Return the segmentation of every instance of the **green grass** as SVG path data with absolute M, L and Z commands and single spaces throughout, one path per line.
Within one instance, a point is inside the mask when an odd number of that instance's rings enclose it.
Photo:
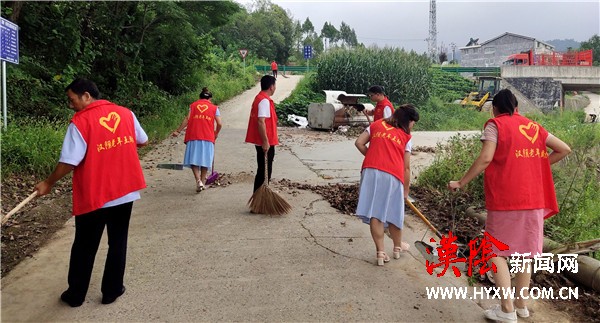
M 416 106 L 420 115 L 420 119 L 415 126 L 415 131 L 445 131 L 468 130 L 481 130 L 486 121 L 490 118 L 489 112 L 480 112 L 466 108 L 456 104 L 448 104 L 435 97 L 431 97 L 423 106 Z

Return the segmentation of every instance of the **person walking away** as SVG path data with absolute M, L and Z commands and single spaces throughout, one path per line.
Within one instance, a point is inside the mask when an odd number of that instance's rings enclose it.
M 368 90 L 367 94 L 371 101 L 376 103 L 375 109 L 369 111 L 365 110 L 366 114 L 373 116 L 373 121 L 379 120 L 383 118 L 387 118 L 391 117 L 393 112 L 394 112 L 394 108 L 392 104 L 384 93 L 383 87 L 378 85 L 372 85 Z
M 133 201 L 140 199 L 140 190 L 146 186 L 136 147 L 145 146 L 148 138 L 132 111 L 108 101 L 99 99 L 100 95 L 98 88 L 92 81 L 84 79 L 75 79 L 66 89 L 70 107 L 75 113 L 69 125 L 64 139 L 60 157 L 54 171 L 44 180 L 34 186 L 40 196 L 48 194 L 56 182 L 73 170 L 72 213 L 75 218 L 76 231 L 71 251 L 68 278 L 68 289 L 62 293 L 61 300 L 72 307 L 78 307 L 84 302 L 88 289 L 96 253 L 105 227 L 107 231 L 109 246 L 101 285 L 102 297 L 102 304 L 111 304 L 126 291 L 123 283 L 126 261 L 128 230 Z
M 405 104 L 395 111 L 391 117 L 378 120 L 374 122 L 357 138 L 355 145 L 365 157 L 362 166 L 359 197 L 356 214 L 364 223 L 369 224 L 372 237 L 375 244 L 377 265 L 381 266 L 390 260 L 384 249 L 384 230 L 387 226 L 394 244 L 393 251 L 394 259 L 400 258 L 400 253 L 409 249 L 409 244 L 401 241 L 404 216 L 404 199 L 408 198 L 410 182 L 410 159 L 412 144 L 410 132 L 414 125 L 419 119 L 419 115 L 414 106 L 409 104 Z
M 175 137 L 178 136 L 183 129 L 187 128 L 184 140 L 186 147 L 183 165 L 192 169 L 196 187 L 196 192 L 200 192 L 205 189 L 207 174 L 208 169 L 212 167 L 214 158 L 214 152 L 215 142 L 222 127 L 219 108 L 211 102 L 212 94 L 205 86 L 199 95 L 199 99 L 191 104 L 188 114 L 176 131 L 171 134 Z
M 268 175 L 269 182 L 272 174 L 272 166 L 275 154 L 275 146 L 279 144 L 278 140 L 277 125 L 278 120 L 274 103 L 271 97 L 274 93 L 276 89 L 276 80 L 274 76 L 266 75 L 261 78 L 261 91 L 256 95 L 251 108 L 245 142 L 250 143 L 255 145 L 257 162 L 257 169 L 255 178 L 253 191 L 256 191 L 264 182 L 265 172 L 265 154 L 267 155 Z
M 278 66 L 275 60 L 274 59 L 271 63 L 271 66 L 273 77 L 277 78 Z
M 495 255 L 490 262 L 497 268 L 494 274 L 496 287 L 507 289 L 511 287 L 511 280 L 506 258 L 516 253 L 532 257 L 542 253 L 543 237 L 543 221 L 559 212 L 550 165 L 559 161 L 570 153 L 570 147 L 538 124 L 518 114 L 517 99 L 510 90 L 505 89 L 498 92 L 492 100 L 493 113 L 494 117 L 486 122 L 481 139 L 483 146 L 479 156 L 460 180 L 448 182 L 448 189 L 453 190 L 463 188 L 484 170 L 484 187 L 487 216 L 485 232 L 509 247 L 504 251 L 493 244 L 492 248 Z M 501 304 L 483 312 L 488 319 L 506 322 L 517 322 L 517 316 L 528 317 L 529 313 L 523 298 L 519 296 L 516 300 L 501 298 Z M 531 275 L 531 265 L 515 275 L 516 294 L 527 297 Z M 553 151 L 548 154 L 546 147 Z

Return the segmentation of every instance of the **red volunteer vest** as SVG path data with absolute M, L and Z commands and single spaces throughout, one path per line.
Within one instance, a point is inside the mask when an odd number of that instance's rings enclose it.
M 85 157 L 79 165 L 75 167 L 73 175 L 73 216 L 84 214 L 100 208 L 106 203 L 146 187 L 137 151 L 135 129 L 133 116 L 130 110 L 105 100 L 96 100 L 82 110 L 75 113 L 71 121 L 78 129 L 87 145 Z
M 202 140 L 214 143 L 215 141 L 215 121 L 217 106 L 213 104 L 207 99 L 200 99 L 190 105 L 190 111 L 184 142 L 186 143 L 192 140 Z
M 258 104 L 264 99 L 269 100 L 270 106 L 270 118 L 265 118 L 266 129 L 269 145 L 273 146 L 278 145 L 277 122 L 278 120 L 274 103 L 270 97 L 265 92 L 261 91 L 255 98 L 251 109 L 247 131 L 245 142 L 248 143 L 252 143 L 256 145 L 262 145 L 262 139 L 258 131 Z
M 278 68 L 278 66 L 276 62 L 272 62 L 271 65 L 271 69 L 273 70 L 277 70 Z
M 512 116 L 505 113 L 487 121 L 495 123 L 498 129 L 498 141 L 495 153 L 492 161 L 485 171 L 484 176 L 484 188 L 486 199 L 486 209 L 491 210 L 521 210 L 546 208 L 552 210 L 544 216 L 547 218 L 559 212 L 546 145 L 548 132 L 538 124 L 514 112 Z
M 389 106 L 392 110 L 392 114 L 394 110 L 394 108 L 392 104 L 386 96 L 385 98 L 377 103 L 373 113 L 374 119 L 374 121 L 376 121 L 384 118 L 384 110 L 386 106 Z
M 369 168 L 377 169 L 388 173 L 394 176 L 404 183 L 404 157 L 406 144 L 411 139 L 411 135 L 405 133 L 402 129 L 394 127 L 388 124 L 383 119 L 370 124 L 370 142 L 367 153 L 362 165 L 362 169 Z

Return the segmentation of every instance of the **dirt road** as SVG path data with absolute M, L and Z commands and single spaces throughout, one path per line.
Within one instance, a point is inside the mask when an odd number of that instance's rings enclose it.
M 27 259 L 2 279 L 2 321 L 108 321 L 125 322 L 158 321 L 392 321 L 416 322 L 453 321 L 483 322 L 482 308 L 498 302 L 494 300 L 455 300 L 427 299 L 426 287 L 445 286 L 468 287 L 467 280 L 449 274 L 440 278 L 427 274 L 422 257 L 415 249 L 383 267 L 374 266 L 375 252 L 368 227 L 353 217 L 340 214 L 318 195 L 307 191 L 278 189 L 294 208 L 290 214 L 280 217 L 249 214 L 246 203 L 251 194 L 255 158 L 254 148 L 243 143 L 249 108 L 258 88 L 256 87 L 220 106 L 225 127 L 216 145 L 216 170 L 224 175 L 223 185 L 195 194 L 193 177 L 189 170 L 175 171 L 157 169 L 155 165 L 162 162 L 181 162 L 184 150 L 183 137 L 166 139 L 142 160 L 148 187 L 134 206 L 130 229 L 128 260 L 125 281 L 127 292 L 112 305 L 101 305 L 100 281 L 107 243 L 101 245 L 86 302 L 81 307 L 73 309 L 59 302 L 59 295 L 65 288 L 70 247 L 74 233 L 73 220 L 31 259 Z M 285 178 L 295 182 L 320 183 L 356 180 L 362 159 L 350 139 L 325 133 L 282 129 L 282 147 L 278 147 L 273 176 L 275 181 Z M 568 321 L 564 314 L 549 309 L 542 302 L 531 306 L 536 321 Z M 408 215 L 404 237 L 408 241 L 427 239 L 422 223 Z M 278 78 L 277 101 L 289 94 L 299 77 Z M 436 134 L 415 134 L 415 141 L 436 142 Z M 391 240 L 386 240 L 386 251 L 391 252 Z

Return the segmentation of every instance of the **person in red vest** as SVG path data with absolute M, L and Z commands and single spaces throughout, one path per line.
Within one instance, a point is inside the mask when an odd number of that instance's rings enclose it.
M 276 80 L 274 76 L 266 75 L 261 78 L 261 90 L 255 98 L 251 108 L 245 142 L 255 145 L 257 160 L 257 170 L 254 182 L 254 192 L 264 183 L 265 172 L 265 154 L 267 155 L 268 175 L 268 180 L 271 180 L 272 166 L 275 154 L 275 146 L 279 144 L 278 140 L 277 125 L 278 120 L 274 103 L 271 97 L 274 93 L 276 89 Z
M 147 145 L 148 138 L 132 111 L 105 100 L 99 99 L 100 94 L 97 87 L 92 81 L 84 79 L 75 79 L 66 89 L 70 107 L 75 113 L 67 129 L 58 163 L 53 172 L 46 179 L 34 186 L 40 196 L 48 194 L 56 182 L 73 171 L 72 197 L 76 231 L 71 251 L 68 279 L 68 289 L 60 295 L 62 301 L 73 307 L 79 307 L 84 301 L 89 285 L 96 253 L 105 227 L 107 231 L 109 245 L 101 287 L 103 304 L 111 304 L 126 291 L 123 283 L 126 261 L 128 230 L 133 201 L 140 199 L 140 190 L 146 186 L 136 147 Z
M 551 134 L 539 124 L 518 114 L 518 101 L 510 90 L 505 89 L 498 92 L 492 102 L 494 117 L 486 122 L 481 139 L 483 146 L 479 156 L 460 180 L 449 182 L 448 189 L 453 190 L 462 188 L 484 171 L 484 188 L 487 213 L 485 231 L 502 245 L 491 244 L 495 256 L 490 260 L 497 270 L 494 274 L 496 286 L 502 288 L 511 288 L 511 280 L 506 258 L 514 253 L 527 254 L 531 257 L 542 253 L 543 237 L 543 221 L 559 212 L 550 165 L 559 161 L 571 152 L 570 146 Z M 523 298 L 514 299 L 501 298 L 501 304 L 484 312 L 485 316 L 492 320 L 510 321 L 517 322 L 517 316 L 528 317 L 529 313 Z M 523 272 L 516 273 L 516 294 L 527 296 L 531 274 L 531 269 L 529 265 Z M 553 151 L 548 153 L 546 147 Z
M 275 60 L 274 59 L 271 63 L 271 66 L 273 77 L 277 78 L 278 65 L 277 64 Z
M 387 118 L 391 117 L 394 110 L 393 104 L 392 104 L 384 93 L 383 87 L 376 85 L 372 85 L 368 90 L 367 94 L 371 101 L 376 102 L 376 107 L 372 110 L 365 110 L 365 114 L 373 116 L 373 121 L 379 120 L 383 118 Z
M 178 136 L 183 129 L 187 127 L 184 142 L 186 146 L 183 165 L 191 168 L 195 179 L 196 192 L 200 192 L 205 189 L 206 178 L 208 169 L 212 167 L 214 156 L 214 145 L 222 126 L 219 108 L 210 101 L 212 94 L 206 87 L 201 90 L 198 100 L 191 104 L 189 113 L 178 128 L 177 130 L 172 133 L 172 136 Z
M 390 117 L 374 121 L 357 139 L 355 144 L 359 151 L 365 156 L 362 166 L 358 205 L 356 211 L 357 216 L 365 223 L 370 225 L 371 234 L 375 244 L 377 265 L 381 266 L 390 260 L 384 249 L 384 231 L 387 226 L 394 244 L 393 255 L 395 259 L 400 258 L 400 254 L 409 249 L 409 244 L 402 241 L 402 234 L 404 215 L 404 198 L 408 198 L 410 179 L 410 159 L 412 144 L 410 132 L 414 125 L 419 119 L 419 115 L 414 105 L 406 104 L 399 107 Z

